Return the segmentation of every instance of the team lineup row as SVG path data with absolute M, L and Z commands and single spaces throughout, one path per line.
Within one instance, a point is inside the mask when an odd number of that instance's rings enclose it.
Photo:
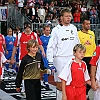
M 90 20 L 86 19 L 83 20 L 82 25 L 82 30 L 81 30 L 77 32 L 77 28 L 72 24 L 70 23 L 72 15 L 70 10 L 64 8 L 61 12 L 61 16 L 60 18 L 59 25 L 53 28 L 51 34 L 50 33 L 50 26 L 48 26 L 48 25 L 44 27 L 44 34 L 39 38 L 37 34 L 36 33 L 31 31 L 31 27 L 30 23 L 26 22 L 24 24 L 24 32 L 20 33 L 20 31 L 16 38 L 17 39 L 12 39 L 15 43 L 9 42 L 9 38 L 8 40 L 9 44 L 13 45 L 12 51 L 11 49 L 7 50 L 7 46 L 4 47 L 5 51 L 6 51 L 6 55 L 10 53 L 11 55 L 11 60 L 5 60 L 8 59 L 1 55 L 3 63 L 6 61 L 8 62 L 7 65 L 10 61 L 10 63 L 14 64 L 14 55 L 15 57 L 17 47 L 19 46 L 19 53 L 20 51 L 19 60 L 20 64 L 18 73 L 16 79 L 16 91 L 20 92 L 20 87 L 21 83 L 23 83 L 23 87 L 21 91 L 26 93 L 26 100 L 37 100 L 41 100 L 41 92 L 40 75 L 40 71 L 44 72 L 44 84 L 48 87 L 49 87 L 48 82 L 48 75 L 51 69 L 51 74 L 55 75 L 54 76 L 54 79 L 57 84 L 56 83 L 57 93 L 57 100 L 87 100 L 86 95 L 88 95 L 88 90 L 92 87 L 95 92 L 94 96 L 94 100 L 98 100 L 100 99 L 99 92 L 100 79 L 98 78 L 100 77 L 99 72 L 99 51 L 100 47 L 98 45 L 96 49 L 94 32 L 90 30 Z M 40 53 L 38 53 L 38 46 L 40 50 Z M 3 48 L 0 52 L 2 52 L 1 54 L 3 55 Z M 8 37 L 10 38 L 12 37 L 8 35 Z M 1 44 L 0 42 L 1 48 L 3 42 Z M 86 83 L 90 85 L 86 85 L 86 84 Z

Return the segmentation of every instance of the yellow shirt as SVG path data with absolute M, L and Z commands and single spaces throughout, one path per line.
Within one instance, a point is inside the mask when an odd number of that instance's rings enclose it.
M 93 31 L 89 30 L 87 31 L 89 32 L 85 33 L 80 30 L 79 32 L 78 30 L 78 34 L 80 41 L 80 43 L 84 45 L 86 48 L 85 58 L 86 57 L 92 57 L 94 50 L 96 49 L 95 36 Z

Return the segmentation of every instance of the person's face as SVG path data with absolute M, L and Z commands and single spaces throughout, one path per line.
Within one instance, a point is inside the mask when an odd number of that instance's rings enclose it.
M 37 54 L 36 53 L 38 50 L 38 46 L 35 46 L 35 44 L 33 44 L 32 47 L 29 48 L 30 52 L 29 50 L 29 53 L 33 54 Z
M 44 31 L 44 34 L 48 36 L 50 33 L 50 27 L 46 27 Z
M 61 19 L 64 25 L 66 25 L 70 23 L 72 16 L 72 14 L 67 12 L 66 11 L 63 15 L 62 17 L 61 15 Z
M 83 29 L 85 30 L 89 30 L 90 28 L 90 21 L 89 20 L 85 20 L 82 25 Z
M 85 54 L 85 50 L 81 50 L 80 47 L 74 54 L 74 55 L 76 59 L 81 60 L 83 59 Z
M 30 32 L 31 30 L 31 25 L 29 24 L 24 26 L 25 30 L 25 32 Z
M 8 32 L 8 35 L 12 35 L 12 31 L 11 28 Z

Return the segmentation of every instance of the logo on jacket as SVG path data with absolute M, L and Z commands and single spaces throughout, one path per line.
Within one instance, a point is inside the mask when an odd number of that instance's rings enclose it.
M 72 36 L 74 34 L 72 29 L 71 32 Z
M 68 38 L 63 38 L 60 40 L 65 41 L 63 40 L 68 40 Z

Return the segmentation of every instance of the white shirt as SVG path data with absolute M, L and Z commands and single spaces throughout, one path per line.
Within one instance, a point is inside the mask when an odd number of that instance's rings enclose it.
M 79 40 L 77 32 L 77 28 L 72 24 L 71 24 L 67 26 L 63 26 L 58 29 L 52 30 L 51 37 L 48 44 L 47 49 L 47 58 L 49 62 L 53 62 L 53 57 L 55 56 L 59 56 L 63 57 L 72 56 L 73 54 L 73 48 L 75 45 L 80 43 Z
M 35 15 L 35 8 L 32 8 L 32 15 Z
M 40 9 L 40 15 L 43 15 L 44 17 L 44 9 Z

